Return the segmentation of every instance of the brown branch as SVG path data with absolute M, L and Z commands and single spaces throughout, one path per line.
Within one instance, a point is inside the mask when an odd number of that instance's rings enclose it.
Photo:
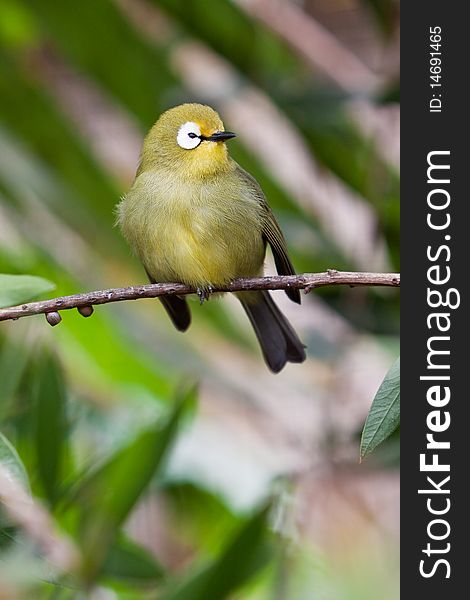
M 38 314 L 45 314 L 48 321 L 52 326 L 60 322 L 59 311 L 77 308 L 84 317 L 92 314 L 92 305 L 97 305 L 143 298 L 154 298 L 166 295 L 184 295 L 196 293 L 196 288 L 180 283 L 158 283 L 129 287 L 95 291 L 56 298 L 0 309 L 0 321 L 13 320 L 23 317 Z M 226 286 L 214 287 L 212 292 L 234 292 L 254 290 L 304 289 L 306 294 L 315 288 L 333 285 L 364 286 L 385 286 L 398 287 L 400 283 L 400 273 L 392 273 L 344 272 L 332 270 L 326 272 L 287 276 L 271 276 L 256 278 L 236 279 Z

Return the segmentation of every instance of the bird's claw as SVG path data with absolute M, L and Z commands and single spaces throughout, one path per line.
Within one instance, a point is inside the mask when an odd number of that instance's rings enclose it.
M 197 294 L 199 298 L 201 306 L 205 302 L 203 301 L 208 301 L 210 298 L 210 296 L 213 291 L 213 287 L 212 286 L 208 286 L 205 288 L 197 288 Z

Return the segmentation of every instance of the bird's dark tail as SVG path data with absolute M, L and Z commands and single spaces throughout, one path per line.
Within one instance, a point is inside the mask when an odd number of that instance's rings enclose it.
M 271 371 L 277 373 L 285 366 L 286 362 L 300 363 L 304 361 L 306 357 L 304 346 L 287 320 L 276 305 L 267 291 L 245 294 L 239 294 L 238 296 L 252 324 L 261 347 L 264 358 Z
M 163 296 L 159 298 L 166 310 L 174 325 L 178 330 L 183 332 L 187 330 L 191 322 L 191 314 L 186 299 L 174 295 L 172 296 Z
M 191 313 L 185 297 L 181 297 L 174 295 L 170 295 L 168 296 L 162 296 L 159 298 L 176 329 L 183 332 L 187 330 L 191 322 Z M 149 279 L 151 283 L 158 283 L 149 274 L 146 270 Z

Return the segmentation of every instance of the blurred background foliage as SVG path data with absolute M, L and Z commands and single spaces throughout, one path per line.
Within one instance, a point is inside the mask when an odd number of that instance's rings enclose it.
M 71 311 L 54 330 L 40 316 L 0 325 L 0 464 L 15 476 L 10 488 L 0 476 L 0 567 L 0 598 L 217 600 L 390 599 L 398 597 L 398 433 L 359 465 L 359 437 L 371 400 L 398 351 L 398 293 L 394 290 L 325 288 L 306 296 L 300 309 L 276 292 L 276 299 L 308 346 L 308 361 L 273 376 L 266 370 L 247 321 L 232 298 L 193 307 L 193 327 L 183 336 L 173 330 L 159 303 L 149 300 L 98 307 L 89 320 Z M 0 273 L 35 275 L 55 283 L 57 295 L 145 282 L 145 275 L 114 227 L 114 206 L 132 183 L 143 135 L 165 108 L 190 100 L 212 104 L 238 138 L 229 146 L 233 156 L 260 181 L 285 233 L 297 272 L 315 272 L 333 268 L 355 270 L 399 270 L 398 4 L 396 0 L 85 0 L 3 0 L 0 7 Z

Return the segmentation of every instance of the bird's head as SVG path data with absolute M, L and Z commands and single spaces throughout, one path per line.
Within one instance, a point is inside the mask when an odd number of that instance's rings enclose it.
M 217 112 L 208 106 L 199 104 L 184 104 L 170 109 L 163 113 L 151 129 L 144 142 L 141 160 L 140 173 L 146 169 L 159 168 L 171 169 L 182 175 L 191 178 L 199 178 L 214 175 L 221 171 L 229 169 L 230 165 L 225 141 L 235 137 L 233 133 L 225 131 L 224 126 Z

